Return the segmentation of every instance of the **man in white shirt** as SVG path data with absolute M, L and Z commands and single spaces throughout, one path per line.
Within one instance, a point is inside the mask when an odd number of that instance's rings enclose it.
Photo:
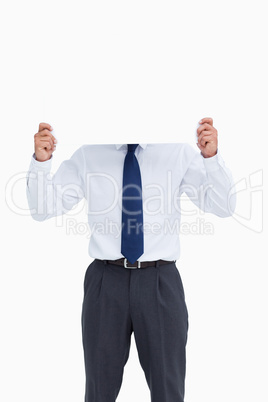
M 84 282 L 84 296 L 82 314 L 82 329 L 86 376 L 85 402 L 112 402 L 116 400 L 121 386 L 124 366 L 128 359 L 131 334 L 134 333 L 140 361 L 150 390 L 152 402 L 183 402 L 186 366 L 186 347 L 188 328 L 188 314 L 182 280 L 175 263 L 180 257 L 179 229 L 180 219 L 180 196 L 185 192 L 200 209 L 224 218 L 233 215 L 236 202 L 233 179 L 218 150 L 218 134 L 211 118 L 203 118 L 197 131 L 199 153 L 186 143 L 136 144 L 131 153 L 140 172 L 142 187 L 141 193 L 143 218 L 142 232 L 143 254 L 132 264 L 121 251 L 122 229 L 123 167 L 132 145 L 124 144 L 84 145 L 74 152 L 71 158 L 63 162 L 52 178 L 50 174 L 52 154 L 56 148 L 51 125 L 40 122 L 39 131 L 35 135 L 35 152 L 32 157 L 27 179 L 27 195 L 32 217 L 40 221 L 66 213 L 85 197 L 88 203 L 88 222 L 91 232 L 88 252 L 93 261 L 86 270 Z

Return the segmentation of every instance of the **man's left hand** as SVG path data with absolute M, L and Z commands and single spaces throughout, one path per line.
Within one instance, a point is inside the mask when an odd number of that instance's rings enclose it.
M 218 134 L 217 130 L 213 127 L 213 119 L 208 117 L 207 117 L 205 118 L 204 118 L 199 121 L 200 125 L 197 130 L 198 140 L 197 145 L 199 148 L 203 157 L 207 158 L 216 155 L 218 147 Z

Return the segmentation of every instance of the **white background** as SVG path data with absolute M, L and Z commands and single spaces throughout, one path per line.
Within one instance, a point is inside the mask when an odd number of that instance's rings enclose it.
M 268 398 L 267 381 L 267 227 L 264 223 L 265 188 L 267 165 L 265 158 L 267 139 L 267 70 L 266 39 L 268 34 L 264 1 L 201 1 L 114 1 L 46 1 L 2 2 L 0 15 L 1 43 L 1 136 L 2 142 L 1 165 L 1 276 L 0 280 L 1 314 L 1 400 L 35 402 L 84 401 L 84 373 L 80 318 L 83 294 L 82 289 L 85 270 L 92 260 L 87 253 L 88 239 L 86 234 L 68 233 L 65 216 L 61 224 L 54 219 L 41 223 L 32 220 L 27 209 L 25 177 L 33 150 L 33 138 L 41 121 L 52 124 L 59 142 L 53 161 L 53 171 L 83 143 L 156 142 L 187 142 L 195 147 L 194 129 L 201 117 L 212 116 L 219 135 L 219 149 L 237 184 L 237 208 L 233 217 L 223 219 L 196 211 L 196 216 L 182 216 L 182 222 L 192 222 L 200 218 L 214 227 L 214 234 L 191 233 L 181 235 L 181 257 L 177 264 L 183 280 L 189 314 L 189 332 L 187 348 L 186 402 L 229 402 L 246 401 L 266 402 Z M 134 337 L 118 401 L 150 401 L 150 395 L 137 355 Z M 85 212 L 82 207 L 75 220 L 85 222 Z

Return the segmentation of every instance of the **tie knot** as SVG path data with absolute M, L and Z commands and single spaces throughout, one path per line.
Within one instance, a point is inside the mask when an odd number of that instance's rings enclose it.
M 128 144 L 128 152 L 134 152 L 137 147 L 139 144 Z

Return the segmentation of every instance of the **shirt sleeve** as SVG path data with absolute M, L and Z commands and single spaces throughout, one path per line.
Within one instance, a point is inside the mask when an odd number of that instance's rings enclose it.
M 70 159 L 62 162 L 56 173 L 52 176 L 50 172 L 53 156 L 53 154 L 49 160 L 42 162 L 36 160 L 35 154 L 32 155 L 30 166 L 26 178 L 26 190 L 28 203 L 31 215 L 34 220 L 41 221 L 64 214 L 73 208 L 78 202 L 84 198 L 84 175 L 85 167 L 83 151 L 83 147 L 81 147 L 73 153 Z
M 220 217 L 229 217 L 234 213 L 236 205 L 236 199 L 235 186 L 230 169 L 225 166 L 225 163 L 218 149 L 217 154 L 212 157 L 204 158 L 200 152 L 194 150 L 190 145 L 187 150 L 188 158 L 190 161 L 181 183 L 181 193 L 185 192 L 194 204 L 199 207 L 202 211 L 212 213 Z

